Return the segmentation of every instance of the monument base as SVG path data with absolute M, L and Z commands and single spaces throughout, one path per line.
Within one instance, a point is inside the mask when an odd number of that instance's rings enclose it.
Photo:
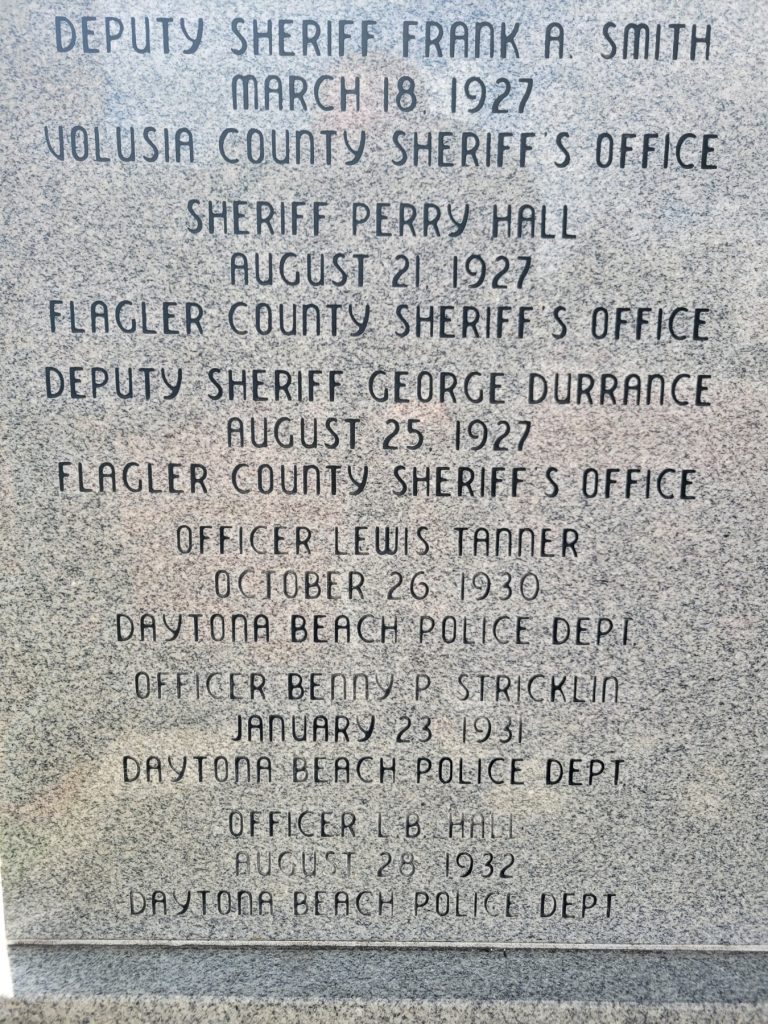
M 244 1024 L 251 1021 L 278 1024 L 344 1021 L 471 1024 L 554 1024 L 634 1022 L 676 1024 L 754 1024 L 768 1020 L 768 953 L 574 950 L 315 949 L 307 948 L 74 946 L 17 946 L 10 948 L 13 998 L 0 1002 L 0 1020 L 15 1024 L 158 1024 Z

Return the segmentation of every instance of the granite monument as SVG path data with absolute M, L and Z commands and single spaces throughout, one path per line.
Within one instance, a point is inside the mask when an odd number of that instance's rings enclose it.
M 2 871 L 13 996 L 0 1011 L 17 1020 L 97 1019 L 302 1020 L 307 1012 L 407 1019 L 612 1020 L 765 1020 L 766 886 L 766 536 L 768 408 L 766 357 L 766 12 L 745 0 L 645 5 L 616 2 L 502 4 L 171 5 L 169 9 L 7 1 L 2 8 L 5 186 L 2 399 L 4 721 Z

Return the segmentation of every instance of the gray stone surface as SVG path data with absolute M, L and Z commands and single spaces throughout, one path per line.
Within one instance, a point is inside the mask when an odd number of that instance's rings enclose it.
M 343 1021 L 360 1019 L 412 1022 L 538 1022 L 587 1021 L 602 1024 L 617 1022 L 701 1022 L 749 1024 L 767 1020 L 765 957 L 755 954 L 651 953 L 536 951 L 341 950 L 159 949 L 73 947 L 55 950 L 30 947 L 12 951 L 17 999 L 0 1006 L 0 1019 L 15 1021 L 180 1021 L 287 1022 L 314 1020 Z
M 74 946 L 65 948 L 16 947 L 11 951 L 16 995 L 20 998 L 157 998 L 166 997 L 252 999 L 266 1002 L 296 1000 L 339 1000 L 369 1003 L 395 997 L 403 1001 L 451 1001 L 544 1003 L 579 1002 L 587 1004 L 646 1005 L 765 1004 L 768 975 L 764 954 L 684 952 L 680 953 L 603 951 L 505 950 L 386 950 L 197 948 L 175 949 L 127 947 L 101 948 Z
M 4 586 L 0 619 L 6 658 L 2 771 L 4 900 L 18 1002 L 3 1009 L 20 1020 L 143 1019 L 159 1012 L 146 993 L 178 996 L 166 1019 L 193 1019 L 206 995 L 206 1020 L 300 1020 L 314 1013 L 394 1019 L 570 1019 L 577 1004 L 595 1020 L 760 1020 L 765 946 L 765 540 L 767 404 L 763 141 L 768 97 L 763 50 L 768 14 L 746 1 L 675 4 L 676 21 L 712 25 L 711 60 L 685 61 L 656 60 L 602 60 L 601 25 L 632 23 L 641 13 L 627 0 L 573 6 L 542 0 L 520 12 L 469 6 L 337 3 L 298 10 L 260 4 L 257 16 L 377 19 L 370 56 L 304 58 L 233 56 L 229 8 L 204 0 L 184 17 L 206 19 L 201 49 L 185 56 L 178 20 L 169 27 L 169 53 L 130 54 L 125 33 L 112 53 L 55 52 L 53 18 L 89 16 L 102 51 L 104 17 L 131 15 L 99 0 L 72 10 L 27 1 L 0 6 L 5 154 L 2 353 Z M 610 374 L 701 381 L 707 405 L 529 405 L 529 374 Z M 408 19 L 520 20 L 520 60 L 450 60 L 398 55 L 396 26 Z M 230 80 L 240 74 L 360 75 L 362 111 L 232 111 Z M 230 283 L 230 255 L 366 253 L 363 287 Z M 511 132 L 504 167 L 394 166 L 393 131 L 490 135 Z M 228 420 L 301 418 L 358 418 L 357 446 L 310 450 L 228 445 Z M 459 237 L 353 234 L 354 202 L 402 204 L 470 205 L 467 228 Z M 177 528 L 221 525 L 311 531 L 311 550 L 263 555 L 179 552 Z M 502 337 L 398 337 L 397 307 L 422 305 L 510 307 Z M 317 401 L 211 400 L 209 369 L 321 372 Z M 455 527 L 531 528 L 576 541 L 556 556 L 489 557 L 456 552 Z M 619 701 L 478 700 L 478 676 L 519 679 L 605 680 Z M 399 617 L 396 643 L 292 643 L 294 615 Z M 265 680 L 264 698 L 137 697 L 135 682 L 212 672 Z M 590 337 L 591 311 L 703 309 L 700 337 L 663 331 Z M 362 600 L 264 598 L 265 572 L 365 574 Z M 234 740 L 250 714 L 350 721 L 350 742 Z M 510 964 L 500 952 L 304 951 L 329 944 L 594 947 L 584 962 L 554 950 L 511 954 L 515 973 L 483 994 L 484 964 Z M 243 146 L 247 132 L 313 131 L 319 158 L 314 167 L 248 163 Z M 502 402 L 415 402 L 412 383 L 418 373 L 498 376 Z M 164 300 L 203 309 L 203 334 L 122 333 L 114 321 L 118 302 L 145 303 L 155 331 Z M 318 235 L 257 236 L 256 202 L 327 202 Z M 495 204 L 547 209 L 551 231 L 567 203 L 570 239 L 489 237 Z M 449 113 L 450 77 L 511 78 L 510 112 Z M 361 776 L 397 757 L 395 782 L 330 782 L 327 760 L 317 786 L 291 776 L 292 758 L 363 758 Z M 666 474 L 675 495 L 588 497 L 581 488 L 591 470 Z M 259 467 L 321 466 L 322 494 L 298 497 L 254 492 Z M 300 337 L 255 328 L 254 309 L 277 318 L 279 303 L 320 304 L 323 330 Z M 188 202 L 241 202 L 247 235 L 192 233 Z M 690 134 L 687 157 L 710 145 L 712 169 L 661 166 L 663 139 L 640 165 L 642 133 Z M 150 493 L 145 468 L 106 494 L 77 487 L 97 488 L 98 465 L 154 464 L 155 484 L 177 463 L 183 493 Z M 509 451 L 453 449 L 456 421 L 511 422 Z M 409 529 L 410 551 L 394 558 L 349 553 L 355 527 Z M 194 164 L 149 162 L 145 125 L 193 133 Z M 449 497 L 398 495 L 394 466 L 444 471 Z M 269 617 L 269 642 L 217 642 L 214 632 L 234 614 Z M 330 678 L 392 679 L 386 700 L 331 697 Z M 373 370 L 405 373 L 410 403 L 375 402 L 366 385 Z M 512 263 L 502 289 L 470 288 L 470 254 Z M 598 134 L 634 134 L 626 168 L 594 166 Z M 122 400 L 114 394 L 114 370 L 153 368 L 151 397 Z M 326 813 L 332 834 L 314 843 L 284 831 L 288 812 Z M 419 109 L 383 112 L 381 87 L 411 74 Z M 48 397 L 46 379 L 87 390 L 92 367 L 110 382 L 94 397 Z M 543 59 L 544 26 L 560 18 L 567 29 L 564 60 Z M 456 494 L 461 476 L 500 473 L 501 494 Z M 139 161 L 117 161 L 115 125 L 139 129 Z M 317 674 L 316 700 L 287 700 L 287 674 Z M 110 330 L 72 330 L 70 301 L 80 329 L 95 300 L 109 308 Z M 217 597 L 214 574 L 246 571 L 247 594 Z M 187 943 L 294 943 L 292 950 L 164 948 Z M 553 623 L 585 621 L 585 645 L 552 643 Z M 552 759 L 581 768 L 573 786 L 545 784 Z M 232 913 L 240 890 L 265 894 L 262 915 Z M 53 157 L 59 126 L 90 158 Z M 442 617 L 464 629 L 474 643 L 438 641 Z M 625 960 L 609 947 L 667 948 L 658 958 Z M 228 821 L 258 815 L 256 837 L 233 837 Z M 476 816 L 486 834 L 450 835 L 450 822 Z M 183 377 L 178 399 L 165 401 L 159 370 Z M 346 166 L 341 132 L 367 149 L 357 165 Z M 190 463 L 206 467 L 206 493 L 189 494 Z M 296 879 L 301 856 L 319 853 L 318 876 Z M 519 132 L 536 132 L 525 167 L 518 165 Z M 233 783 L 236 756 L 250 759 L 251 780 Z M 159 623 L 158 638 L 138 639 L 143 614 Z M 526 616 L 525 644 L 510 643 L 515 616 Z M 586 986 L 567 992 L 577 964 L 588 965 Z M 484 622 L 499 620 L 500 637 L 478 643 Z M 181 619 L 181 639 L 170 641 L 162 616 Z M 240 494 L 231 483 L 238 462 L 251 490 Z M 353 323 L 368 303 L 371 321 L 358 338 Z M 436 631 L 419 642 L 420 616 L 433 617 Z M 392 419 L 402 423 L 392 451 L 383 449 Z M 525 111 L 516 107 L 528 75 L 534 83 Z M 611 621 L 612 631 L 596 646 L 595 623 Z M 281 815 L 275 836 L 263 834 L 270 811 Z M 327 389 L 331 369 L 343 383 L 334 401 Z M 347 471 L 370 474 L 357 495 Z M 406 288 L 391 287 L 407 257 Z M 451 287 L 452 259 L 461 267 L 461 286 Z M 668 10 L 641 12 L 666 26 Z M 588 763 L 605 769 L 585 786 Z M 532 261 L 518 288 L 519 257 Z M 519 420 L 532 424 L 518 451 Z M 264 984 L 248 989 L 251 963 Z M 336 494 L 328 466 L 342 466 Z M 517 337 L 519 306 L 530 324 Z
M 438 1003 L 387 1001 L 371 1004 L 333 1002 L 271 1005 L 223 1000 L 217 1002 L 180 1000 L 155 1001 L 145 1000 L 94 1000 L 83 1003 L 74 1000 L 37 1003 L 20 1002 L 8 1008 L 7 1024 L 81 1024 L 84 1020 L 96 1024 L 152 1024 L 159 1019 L 172 1024 L 201 1020 L 215 1024 L 302 1024 L 309 1021 L 333 1024 L 363 1020 L 399 1024 L 567 1024 L 576 1021 L 592 1024 L 761 1024 L 767 1019 L 765 1008 L 737 1004 L 733 1006 L 703 1005 L 660 1007 L 630 1007 L 618 1005 L 550 1004 L 531 1005 L 502 1003 L 472 1004 L 463 1001 Z

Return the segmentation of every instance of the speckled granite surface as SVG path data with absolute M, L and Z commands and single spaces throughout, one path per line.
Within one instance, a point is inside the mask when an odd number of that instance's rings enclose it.
M 568 1004 L 511 1005 L 507 1003 L 474 1004 L 462 1001 L 433 1004 L 388 1001 L 371 1004 L 326 1002 L 276 1006 L 223 1000 L 214 1003 L 206 1001 L 168 1000 L 160 1003 L 137 999 L 116 1001 L 95 1000 L 84 1003 L 60 1001 L 44 1004 L 19 1002 L 2 1019 L 10 1024 L 81 1024 L 86 1021 L 96 1024 L 153 1024 L 160 1019 L 166 1024 L 186 1024 L 190 1021 L 205 1021 L 214 1024 L 305 1024 L 309 1021 L 331 1024 L 372 1020 L 379 1024 L 539 1024 L 681 1024 L 763 1024 L 768 1017 L 765 1009 L 742 1005 L 728 1006 L 700 1005 L 657 1008 Z
M 547 1024 L 572 1021 L 593 1024 L 757 1024 L 768 1019 L 768 974 L 764 957 L 754 954 L 644 953 L 549 951 L 464 951 L 460 954 L 434 950 L 212 950 L 68 949 L 46 950 L 31 948 L 13 950 L 17 995 L 14 1003 L 0 1002 L 0 1018 L 12 1022 L 119 1024 L 150 1021 L 291 1024 L 317 1019 L 343 1022 L 348 1020 L 401 1021 L 405 1024 L 484 1024 L 497 1021 L 524 1024 Z
M 756 952 L 683 954 L 672 947 L 765 948 L 766 529 L 768 427 L 766 177 L 761 152 L 768 125 L 767 10 L 745 0 L 676 3 L 675 23 L 712 25 L 710 61 L 669 61 L 668 9 L 640 12 L 630 0 L 572 5 L 543 0 L 516 11 L 481 5 L 326 3 L 310 11 L 260 4 L 258 17 L 376 18 L 382 34 L 372 54 L 331 58 L 332 71 L 360 75 L 366 100 L 360 113 L 232 111 L 233 75 L 297 72 L 296 60 L 233 55 L 229 8 L 202 0 L 145 56 L 130 53 L 125 34 L 110 53 L 55 52 L 53 16 L 92 17 L 96 43 L 115 10 L 107 0 L 64 6 L 26 1 L 1 5 L 5 186 L 1 387 L 4 580 L 0 619 L 7 663 L 2 766 L 2 862 L 10 942 L 83 941 L 95 947 L 12 947 L 16 1002 L 1 1007 L 14 1020 L 297 1020 L 311 1017 L 422 1020 L 761 1020 L 765 962 Z M 521 20 L 520 60 L 452 60 L 396 56 L 396 26 L 409 19 Z M 229 257 L 270 249 L 368 254 L 364 287 L 244 285 Z M 679 381 L 686 404 L 530 404 L 528 386 L 559 373 Z M 238 446 L 232 418 L 252 415 L 359 419 L 357 446 L 339 452 Z M 392 131 L 477 132 L 510 148 L 503 167 L 396 166 Z M 377 402 L 369 389 L 372 370 L 415 374 L 499 375 L 505 402 Z M 179 531 L 215 524 L 310 530 L 313 548 L 255 557 L 179 550 Z M 648 961 L 597 949 L 573 959 L 559 953 L 311 952 L 300 947 L 336 942 L 670 947 Z M 457 552 L 455 529 L 542 526 L 574 542 L 556 557 L 497 558 Z M 208 373 L 239 372 L 320 371 L 318 401 L 220 401 Z M 449 77 L 501 75 L 534 77 L 526 111 L 447 114 Z M 399 616 L 397 640 L 294 644 L 288 627 L 293 614 Z M 330 599 L 249 596 L 264 570 L 303 571 L 365 572 L 365 594 Z M 585 679 L 616 699 L 480 701 L 479 680 Z M 356 831 L 324 846 L 320 877 L 295 878 L 307 846 L 284 826 L 294 810 L 356 822 Z M 660 61 L 603 60 L 601 26 L 639 18 L 662 24 Z M 349 554 L 352 529 L 408 528 L 413 546 L 396 564 L 415 583 L 390 606 L 391 559 Z M 451 449 L 457 425 L 475 416 L 531 420 L 530 437 L 500 453 Z M 313 168 L 249 162 L 247 145 L 287 128 L 326 133 Z M 413 337 L 418 303 L 480 307 L 490 338 L 450 326 L 443 337 Z M 255 203 L 326 203 L 316 238 L 305 219 L 294 236 L 258 236 Z M 309 784 L 291 772 L 293 757 L 329 757 L 369 758 L 351 782 Z M 355 220 L 355 203 L 412 203 L 424 237 L 388 219 L 383 238 Z M 471 288 L 470 254 L 532 260 L 525 278 Z M 258 482 L 291 465 L 320 464 L 321 494 L 293 497 Z M 317 741 L 264 742 L 252 711 L 316 722 Z M 196 671 L 266 685 L 242 708 L 190 685 Z M 494 203 L 537 211 L 536 238 L 490 238 Z M 242 202 L 248 236 L 200 231 L 206 201 Z M 293 950 L 140 949 L 99 942 L 295 942 Z M 386 701 L 329 697 L 330 674 L 393 682 Z M 384 115 L 379 94 L 383 79 L 413 75 L 420 109 Z M 321 329 L 301 338 L 279 329 L 280 303 L 321 304 Z M 166 126 L 194 137 L 194 164 L 146 160 Z M 268 615 L 271 634 L 247 645 L 215 634 L 235 614 Z M 417 418 L 425 445 L 384 450 L 388 418 Z M 412 471 L 445 465 L 451 498 L 414 495 Z M 627 166 L 596 167 L 598 135 L 628 133 Z M 561 18 L 568 32 L 563 61 L 542 59 L 544 25 Z M 499 471 L 501 495 L 456 493 L 456 479 Z M 240 598 L 215 594 L 214 572 L 253 571 Z M 318 676 L 317 700 L 287 700 L 288 672 Z M 114 125 L 138 126 L 139 161 L 120 162 Z M 488 604 L 457 598 L 459 584 L 484 572 L 492 589 Z M 508 572 L 539 575 L 538 596 L 503 592 Z M 662 166 L 664 132 L 679 140 L 693 167 Z M 398 754 L 397 782 L 371 786 L 361 775 Z M 555 624 L 583 622 L 584 645 L 554 643 Z M 99 465 L 117 465 L 118 493 L 98 493 Z M 455 837 L 450 823 L 480 814 L 484 834 Z M 681 334 L 653 328 L 657 310 L 678 309 Z M 135 399 L 115 394 L 115 367 L 134 373 Z M 330 745 L 316 716 L 341 717 L 342 739 Z M 529 616 L 525 643 L 510 643 L 510 615 Z M 603 499 L 586 486 L 614 471 L 618 485 Z M 118 302 L 139 314 L 138 331 L 119 328 Z M 504 636 L 478 643 L 489 607 Z M 622 308 L 649 310 L 634 329 L 614 316 Z M 301 60 L 304 75 L 326 73 L 329 58 Z M 537 132 L 524 167 L 519 159 L 522 131 Z M 205 21 L 200 49 L 184 55 L 198 19 Z M 542 207 L 562 237 L 541 237 Z M 493 766 L 478 736 L 492 722 Z M 467 202 L 466 230 L 444 234 Z M 280 817 L 276 841 L 263 830 L 270 810 Z M 441 210 L 440 236 L 418 219 Z M 365 130 L 369 144 L 360 162 L 348 163 Z M 84 328 L 94 301 L 109 315 Z M 331 370 L 344 379 L 340 397 L 331 395 Z M 404 289 L 392 290 L 393 274 L 407 266 Z M 395 461 L 411 483 L 398 494 Z M 252 777 L 234 782 L 240 756 Z M 255 838 L 232 828 L 256 820 Z M 419 637 L 424 614 L 436 629 Z
M 327 999 L 367 1002 L 396 997 L 403 1001 L 459 1001 L 543 1003 L 576 1002 L 623 1005 L 764 1004 L 768 998 L 768 972 L 763 954 L 684 953 L 596 951 L 514 951 L 465 950 L 460 953 L 438 950 L 242 949 L 86 948 L 14 947 L 11 956 L 18 998 L 62 999 L 68 994 L 82 998 L 129 998 L 152 997 L 260 999 L 266 1002 Z

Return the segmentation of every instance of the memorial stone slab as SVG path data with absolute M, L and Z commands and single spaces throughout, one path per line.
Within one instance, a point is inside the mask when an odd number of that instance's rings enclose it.
M 170 9 L 11 1 L 2 5 L 4 188 L 2 414 L 4 726 L 2 863 L 6 929 L 15 995 L 0 1011 L 17 1020 L 132 1019 L 287 1020 L 307 1014 L 410 1020 L 622 1020 L 763 1020 L 766 959 L 766 530 L 768 425 L 765 136 L 767 11 L 745 0 L 644 5 L 624 0 L 511 4 L 172 4 Z

